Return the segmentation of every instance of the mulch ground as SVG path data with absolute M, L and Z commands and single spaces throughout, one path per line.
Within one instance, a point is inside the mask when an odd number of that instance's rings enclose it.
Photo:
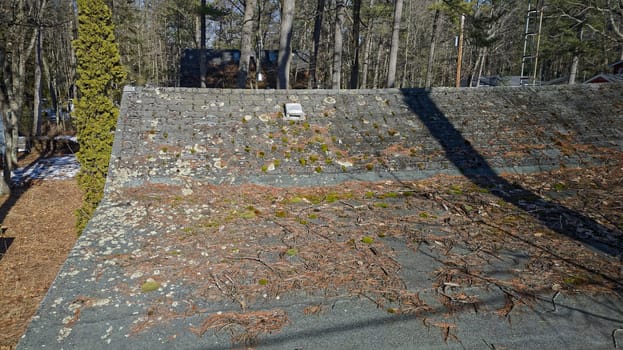
M 34 182 L 13 190 L 13 195 L 0 197 L 0 219 L 2 230 L 0 236 L 0 311 L 0 350 L 9 350 L 14 348 L 40 303 L 77 238 L 75 226 L 75 211 L 81 204 L 81 193 L 74 178 L 70 180 L 49 180 Z M 33 154 L 19 161 L 24 166 L 35 160 L 38 155 Z

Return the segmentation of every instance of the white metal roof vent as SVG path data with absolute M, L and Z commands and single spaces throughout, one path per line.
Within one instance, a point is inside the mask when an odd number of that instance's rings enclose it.
M 305 115 L 302 109 L 302 108 L 301 104 L 297 103 L 286 103 L 285 106 L 285 111 L 284 120 L 289 120 L 298 121 L 305 120 Z

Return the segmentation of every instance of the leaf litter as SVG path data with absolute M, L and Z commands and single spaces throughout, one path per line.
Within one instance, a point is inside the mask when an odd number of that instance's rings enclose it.
M 307 305 L 303 311 L 306 316 L 330 311 L 331 300 L 345 297 L 366 299 L 390 313 L 422 315 L 424 319 L 433 310 L 420 296 L 421 291 L 434 291 L 450 314 L 467 308 L 481 313 L 481 301 L 474 291 L 493 288 L 503 292 L 506 302 L 492 312 L 506 319 L 521 306 L 530 305 L 536 296 L 555 293 L 620 293 L 623 267 L 620 259 L 592 250 L 574 239 L 552 230 L 548 222 L 559 222 L 564 229 L 576 228 L 570 235 L 593 235 L 609 242 L 623 242 L 623 163 L 619 158 L 614 165 L 582 169 L 566 169 L 533 175 L 504 175 L 506 183 L 474 183 L 463 177 L 441 175 L 421 181 L 351 182 L 332 187 L 310 188 L 278 188 L 246 184 L 241 186 L 194 184 L 192 195 L 180 198 L 180 188 L 160 184 L 125 190 L 120 196 L 149 209 L 148 221 L 167 228 L 163 234 L 141 238 L 142 256 L 127 256 L 132 271 L 152 272 L 155 262 L 169 281 L 178 281 L 193 291 L 184 301 L 192 306 L 183 315 L 201 314 L 203 308 L 195 306 L 212 301 L 230 301 L 239 306 L 239 312 L 207 315 L 197 334 L 227 330 L 234 342 L 252 344 L 263 335 L 281 330 L 288 322 L 288 315 L 282 309 L 262 310 L 260 301 L 301 294 L 324 297 L 326 302 Z M 439 267 L 430 271 L 431 284 L 409 289 L 401 276 L 401 266 L 392 247 L 386 242 L 391 239 L 401 241 L 417 255 L 425 248 L 433 252 Z M 517 200 L 521 208 L 502 199 L 495 193 L 512 191 L 519 187 L 525 189 Z M 452 324 L 439 322 L 431 325 L 442 329 L 444 340 L 453 339 Z M 575 212 L 598 223 L 600 233 L 568 213 Z M 170 307 L 169 317 L 181 317 Z M 176 253 L 163 255 L 163 249 Z

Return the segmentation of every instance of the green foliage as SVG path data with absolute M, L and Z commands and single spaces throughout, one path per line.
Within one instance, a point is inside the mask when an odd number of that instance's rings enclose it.
M 472 14 L 474 4 L 467 2 L 463 0 L 442 0 L 428 7 L 432 10 L 438 10 L 447 16 L 454 24 L 458 29 L 461 15 L 468 15 Z
M 113 142 L 118 110 L 114 103 L 120 96 L 119 85 L 125 80 L 125 72 L 120 62 L 120 55 L 115 39 L 110 10 L 102 0 L 78 0 L 78 37 L 73 43 L 78 61 L 77 72 L 79 77 L 76 84 L 80 92 L 80 98 L 76 104 L 75 113 L 75 124 L 80 145 L 80 150 L 77 154 L 77 158 L 81 165 L 81 169 L 78 175 L 78 183 L 84 193 L 83 206 L 77 212 L 77 228 L 82 231 L 102 198 Z

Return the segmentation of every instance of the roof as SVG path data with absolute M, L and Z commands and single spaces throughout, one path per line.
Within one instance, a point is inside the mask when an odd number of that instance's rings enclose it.
M 620 61 L 616 61 L 608 66 L 612 68 L 623 64 L 623 60 L 618 60 Z
M 264 349 L 379 348 L 525 348 L 610 349 L 621 325 L 622 238 L 620 210 L 623 170 L 623 90 L 615 84 L 536 88 L 361 90 L 267 91 L 154 88 L 125 88 L 104 199 L 68 258 L 20 342 L 17 349 L 49 348 L 58 349 L 224 349 L 243 344 Z M 300 103 L 307 116 L 304 122 L 282 120 L 285 102 Z
M 623 83 L 623 74 L 613 74 L 601 73 L 587 80 L 585 83 L 589 84 L 590 83 Z

